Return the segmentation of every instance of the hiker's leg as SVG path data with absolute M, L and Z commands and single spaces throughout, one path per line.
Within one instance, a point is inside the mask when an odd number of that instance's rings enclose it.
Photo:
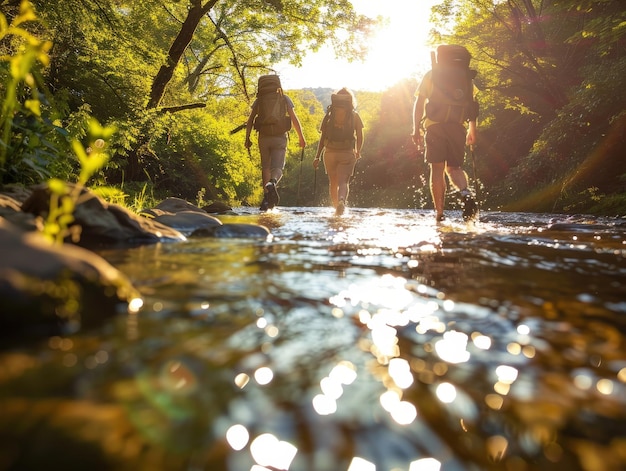
M 437 216 L 443 215 L 445 200 L 445 163 L 439 162 L 430 164 L 430 186 L 433 203 Z
M 443 216 L 446 184 L 445 179 L 445 173 L 447 149 L 447 137 L 445 133 L 446 129 L 443 123 L 439 123 L 428 126 L 425 135 L 425 158 L 430 166 L 430 187 L 433 203 L 436 213 L 438 219 Z
M 337 168 L 338 188 L 338 201 L 342 200 L 346 203 L 349 193 L 349 184 L 351 176 L 353 175 L 356 159 L 353 151 L 347 151 L 341 155 L 340 161 Z
M 446 168 L 446 172 L 450 178 L 452 185 L 458 190 L 465 190 L 468 185 L 467 174 L 462 168 L 458 167 L 452 167 L 448 165 Z
M 336 169 L 328 172 L 329 186 L 329 196 L 331 200 L 332 205 L 336 208 L 338 201 L 338 189 L 339 183 Z
M 281 179 L 283 175 L 283 170 L 285 165 L 285 161 L 287 140 L 286 135 L 284 136 L 272 136 L 271 139 L 272 143 L 270 149 L 271 160 L 270 169 L 270 178 L 274 180 L 277 184 Z
M 447 163 L 446 172 L 450 178 L 451 184 L 458 190 L 465 190 L 468 185 L 467 175 L 462 168 L 464 162 L 465 152 L 465 147 L 466 131 L 463 125 L 456 123 L 449 123 L 446 130 L 449 137 L 448 141 L 448 146 L 446 160 Z
M 329 197 L 334 208 L 336 208 L 338 201 L 338 188 L 339 184 L 338 175 L 338 170 L 339 154 L 336 150 L 326 149 L 323 160 L 325 169 L 329 182 Z
M 263 185 L 264 187 L 266 183 L 269 182 L 272 177 L 271 178 L 271 173 L 269 168 L 263 168 L 262 171 L 262 175 Z
M 259 151 L 261 159 L 262 183 L 263 187 L 271 178 L 271 149 L 270 145 L 271 143 L 269 137 L 260 134 L 258 138 L 258 143 Z

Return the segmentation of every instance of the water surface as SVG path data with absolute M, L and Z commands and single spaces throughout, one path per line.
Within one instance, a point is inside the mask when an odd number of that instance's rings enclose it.
M 335 218 L 329 208 L 281 208 L 265 215 L 244 207 L 235 215 L 219 217 L 225 222 L 251 222 L 266 225 L 273 235 L 266 241 L 243 239 L 191 239 L 187 242 L 108 251 L 100 253 L 129 277 L 144 296 L 141 310 L 122 314 L 102 328 L 0 355 L 2 396 L 0 434 L 6 437 L 0 469 L 31 469 L 54 456 L 59 469 L 306 470 L 314 471 L 519 470 L 567 469 L 597 471 L 626 469 L 626 224 L 625 220 L 538 214 L 483 212 L 479 223 L 466 225 L 454 211 L 448 224 L 436 226 L 431 211 L 350 208 L 344 216 Z

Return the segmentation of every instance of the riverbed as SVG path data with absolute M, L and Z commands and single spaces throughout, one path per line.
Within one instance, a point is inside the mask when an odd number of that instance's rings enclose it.
M 255 208 L 237 208 L 234 214 L 219 217 L 225 222 L 261 223 L 271 230 L 268 240 L 195 238 L 182 242 L 98 252 L 131 279 L 142 294 L 142 306 L 134 305 L 100 328 L 1 353 L 0 469 L 132 469 L 256 471 L 286 469 L 293 471 L 554 470 L 626 470 L 626 219 L 547 214 L 482 212 L 479 222 L 466 224 L 454 210 L 445 224 L 435 224 L 432 211 L 352 208 L 339 218 L 328 208 L 279 208 L 261 215 Z

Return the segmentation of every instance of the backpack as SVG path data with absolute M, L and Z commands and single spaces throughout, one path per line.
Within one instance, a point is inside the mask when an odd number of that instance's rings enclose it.
M 331 105 L 328 106 L 326 114 L 323 121 L 323 128 L 325 132 L 325 146 L 331 149 L 353 149 L 356 141 L 354 118 L 354 110 L 352 106 L 352 96 L 348 94 L 331 94 Z
M 291 129 L 291 119 L 287 111 L 286 99 L 283 93 L 279 75 L 265 75 L 258 78 L 257 101 L 257 115 L 254 121 L 254 128 L 260 133 L 266 135 L 278 136 L 287 132 Z
M 435 52 L 431 53 L 433 90 L 425 109 L 427 118 L 436 122 L 463 122 L 476 119 L 478 115 L 478 104 L 473 98 L 473 79 L 476 75 L 476 71 L 469 68 L 471 56 L 469 52 L 465 47 L 457 45 L 442 45 L 437 48 L 435 61 Z

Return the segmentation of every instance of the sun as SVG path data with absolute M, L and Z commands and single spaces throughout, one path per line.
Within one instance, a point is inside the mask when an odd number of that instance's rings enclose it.
M 320 52 L 306 56 L 302 67 L 296 68 L 285 64 L 278 68 L 284 87 L 288 89 L 327 87 L 338 89 L 345 86 L 355 90 L 384 91 L 404 79 L 411 78 L 420 79 L 426 71 L 430 69 L 430 47 L 428 43 L 428 37 L 431 27 L 430 20 L 430 8 L 440 0 L 387 0 L 383 2 L 376 0 L 351 0 L 357 12 L 373 17 L 382 16 L 386 21 L 373 36 L 368 46 L 368 53 L 363 62 L 349 62 L 335 58 L 330 47 L 325 47 Z
M 405 16 L 398 15 L 392 18 L 388 26 L 378 32 L 370 43 L 367 57 L 363 64 L 364 72 L 368 74 L 370 82 L 373 88 L 378 89 L 388 88 L 403 79 L 413 77 L 420 77 L 431 68 L 430 55 L 431 48 L 427 44 L 428 26 L 420 28 L 415 26 L 415 15 Z

